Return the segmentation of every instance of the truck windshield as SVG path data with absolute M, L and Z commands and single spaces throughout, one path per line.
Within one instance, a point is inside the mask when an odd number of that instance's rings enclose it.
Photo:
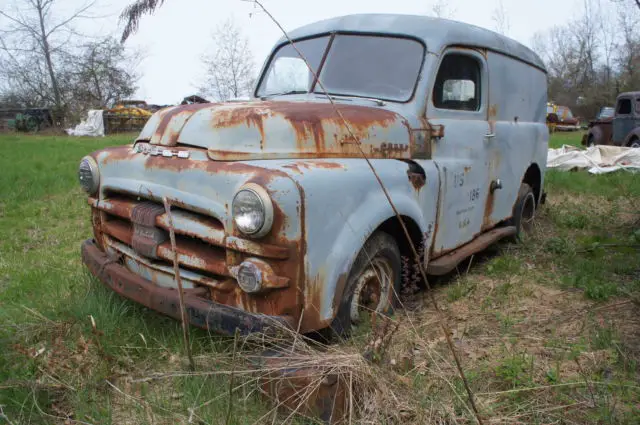
M 612 118 L 613 117 L 615 113 L 615 109 L 611 107 L 603 107 L 600 112 L 597 118 L 600 119 L 608 118 Z
M 330 35 L 295 42 L 295 46 L 307 60 L 312 69 L 318 74 L 321 83 L 330 95 L 364 97 L 400 102 L 405 102 L 411 99 L 420 71 L 424 56 L 424 46 L 416 40 L 406 38 L 360 35 L 337 34 L 330 44 Z M 277 50 L 263 76 L 257 93 L 259 97 L 313 92 L 323 93 L 322 87 L 314 81 L 314 77 L 303 60 L 291 44 L 285 44 Z

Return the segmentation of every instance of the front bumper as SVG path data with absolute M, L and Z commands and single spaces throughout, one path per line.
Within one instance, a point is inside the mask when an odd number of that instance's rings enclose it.
M 83 243 L 81 248 L 83 261 L 90 271 L 108 287 L 117 293 L 149 308 L 176 319 L 181 319 L 179 298 L 179 294 L 176 289 L 160 287 L 145 279 L 131 272 L 121 264 L 111 261 L 107 255 L 97 247 L 94 241 L 88 240 Z M 228 335 L 234 335 L 237 328 L 242 335 L 256 332 L 265 333 L 273 333 L 284 327 L 291 328 L 291 322 L 288 317 L 264 315 L 246 312 L 236 308 L 214 302 L 185 293 L 184 298 L 187 315 L 190 324 L 217 333 Z

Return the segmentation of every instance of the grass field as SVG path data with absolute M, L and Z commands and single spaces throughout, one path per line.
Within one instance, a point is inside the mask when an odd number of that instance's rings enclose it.
M 75 178 L 80 157 L 102 147 L 130 142 L 132 135 L 99 139 L 0 135 L 0 407 L 0 424 L 89 423 L 93 424 L 224 423 L 232 399 L 231 424 L 276 423 L 269 407 L 248 385 L 230 395 L 227 374 L 208 373 L 227 368 L 224 362 L 234 350 L 234 341 L 193 329 L 192 342 L 198 373 L 158 379 L 149 378 L 185 369 L 179 324 L 116 296 L 90 277 L 80 263 L 79 242 L 91 236 L 88 206 Z M 640 406 L 640 175 L 620 173 L 592 177 L 585 172 L 547 173 L 547 204 L 539 213 L 535 234 L 518 245 L 502 244 L 466 262 L 455 276 L 435 282 L 435 295 L 442 304 L 482 415 L 492 423 L 639 423 Z M 380 408 L 378 423 L 472 423 L 458 376 L 423 291 L 407 297 L 407 310 L 396 313 L 398 328 L 384 361 L 369 366 L 394 392 L 375 393 L 391 406 Z M 370 337 L 365 332 L 340 348 L 349 353 L 359 353 Z M 579 134 L 554 134 L 551 145 L 579 144 Z M 401 369 L 396 366 L 409 357 L 410 368 Z

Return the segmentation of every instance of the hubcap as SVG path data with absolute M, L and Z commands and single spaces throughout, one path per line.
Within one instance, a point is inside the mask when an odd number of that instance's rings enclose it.
M 524 231 L 529 232 L 533 229 L 533 224 L 535 216 L 535 198 L 533 193 L 528 193 L 523 201 L 523 204 L 521 213 L 521 217 L 520 224 L 521 222 L 521 227 Z
M 383 313 L 389 309 L 391 300 L 393 284 L 392 279 L 393 274 L 391 265 L 388 260 L 382 257 L 375 257 L 370 262 L 367 267 L 360 275 L 357 281 L 351 305 L 351 318 L 352 322 L 359 322 L 361 313 L 373 312 Z

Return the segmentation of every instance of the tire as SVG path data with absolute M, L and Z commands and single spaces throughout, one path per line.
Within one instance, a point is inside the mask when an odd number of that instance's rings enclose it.
M 536 210 L 536 202 L 535 195 L 530 185 L 526 183 L 522 183 L 518 193 L 518 197 L 513 210 L 513 217 L 511 222 L 516 228 L 515 240 L 520 241 L 527 235 L 532 233 Z
M 636 138 L 636 139 L 631 140 L 629 144 L 629 147 L 634 148 L 640 148 L 640 140 Z
M 398 246 L 393 237 L 383 231 L 377 231 L 367 240 L 353 264 L 350 271 L 338 311 L 330 327 L 323 333 L 326 340 L 344 339 L 349 337 L 353 327 L 359 323 L 364 318 L 364 314 L 375 311 L 380 314 L 390 315 L 398 301 L 398 296 L 401 286 L 401 258 Z M 382 282 L 377 277 L 382 276 Z
M 587 148 L 592 147 L 596 145 L 594 136 L 591 134 L 589 134 L 587 141 Z

